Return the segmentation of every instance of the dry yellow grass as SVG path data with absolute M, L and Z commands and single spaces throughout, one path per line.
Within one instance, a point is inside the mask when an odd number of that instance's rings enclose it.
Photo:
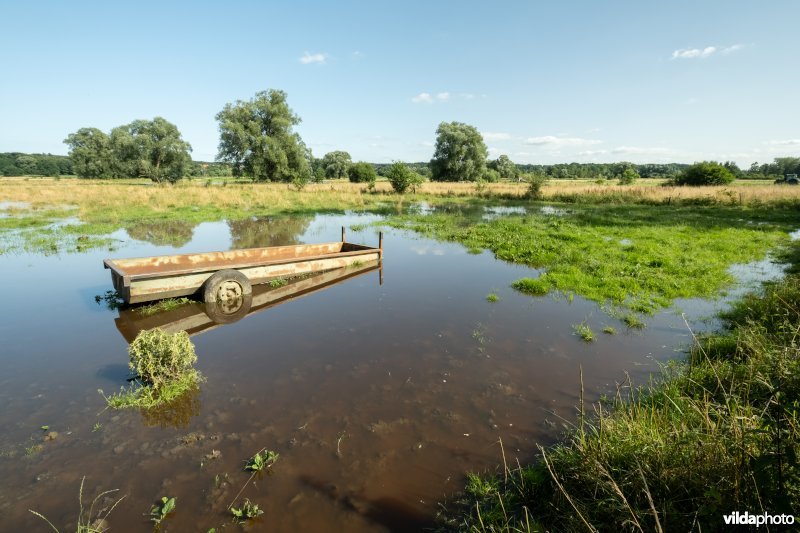
M 447 183 L 429 182 L 422 185 L 415 194 L 394 195 L 388 182 L 378 182 L 374 194 L 368 191 L 366 185 L 341 182 L 309 185 L 300 192 L 285 184 L 234 184 L 205 186 L 204 182 L 186 181 L 174 186 L 153 184 L 142 180 L 111 181 L 68 179 L 0 179 L 0 201 L 26 202 L 37 208 L 60 206 L 76 206 L 82 220 L 112 222 L 150 215 L 169 217 L 176 210 L 220 217 L 251 212 L 268 213 L 307 211 L 330 209 L 358 209 L 407 200 L 480 197 L 523 198 L 527 190 L 525 183 L 492 183 L 479 187 L 472 183 Z M 646 181 L 627 186 L 580 181 L 553 181 L 546 184 L 542 191 L 545 200 L 594 203 L 705 203 L 751 205 L 800 205 L 800 187 L 739 183 L 728 186 L 706 187 L 661 187 Z

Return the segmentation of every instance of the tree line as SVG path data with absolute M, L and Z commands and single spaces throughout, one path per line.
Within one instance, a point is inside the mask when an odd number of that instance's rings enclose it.
M 318 159 L 294 129 L 302 120 L 290 109 L 285 91 L 272 89 L 256 93 L 253 98 L 226 104 L 215 117 L 218 123 L 220 139 L 215 163 L 192 162 L 191 148 L 175 125 L 160 117 L 149 120 L 136 120 L 106 133 L 96 128 L 82 128 L 64 139 L 70 149 L 68 161 L 60 156 L 16 154 L 0 160 L 0 174 L 59 175 L 72 173 L 84 178 L 124 178 L 145 177 L 157 182 L 172 182 L 187 176 L 241 176 L 257 181 L 289 182 L 301 187 L 307 182 L 328 179 L 347 179 L 372 186 L 379 175 L 411 187 L 424 180 L 445 181 L 492 182 L 502 180 L 589 179 L 598 180 L 617 180 L 622 184 L 633 183 L 636 179 L 661 178 L 680 184 L 691 166 L 686 164 L 576 163 L 546 165 L 516 164 L 506 154 L 490 160 L 487 147 L 479 131 L 473 126 L 459 122 L 443 122 L 437 127 L 434 154 L 430 161 L 402 164 L 409 172 L 400 172 L 395 164 L 372 164 L 364 161 L 354 162 L 347 151 L 335 150 Z M 755 163 L 743 171 L 733 162 L 704 162 L 725 169 L 713 179 L 778 179 L 787 174 L 800 173 L 800 158 L 785 157 L 763 164 Z

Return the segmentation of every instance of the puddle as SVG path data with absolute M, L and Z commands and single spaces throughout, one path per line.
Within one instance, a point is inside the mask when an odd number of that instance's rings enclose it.
M 248 307 L 232 320 L 218 320 L 199 302 L 146 318 L 130 309 L 111 310 L 93 301 L 111 288 L 110 275 L 101 265 L 104 259 L 338 240 L 345 224 L 349 241 L 376 245 L 375 215 L 317 215 L 178 225 L 140 225 L 127 228 L 122 249 L 52 257 L 27 254 L 0 257 L 0 270 L 14 273 L 14 283 L 4 288 L 5 301 L 15 303 L 0 310 L 0 366 L 0 522 L 25 530 L 41 529 L 41 523 L 26 510 L 40 511 L 62 529 L 76 519 L 79 481 L 86 475 L 84 499 L 111 488 L 127 496 L 109 517 L 111 530 L 149 529 L 146 513 L 161 495 L 177 496 L 179 508 L 168 524 L 176 531 L 203 531 L 230 522 L 226 509 L 249 476 L 241 469 L 246 459 L 265 447 L 281 454 L 272 474 L 250 484 L 241 495 L 258 504 L 271 531 L 360 531 L 417 530 L 431 526 L 439 501 L 463 488 L 465 472 L 493 469 L 502 461 L 498 441 L 501 437 L 508 461 L 532 458 L 538 444 L 553 443 L 563 432 L 562 420 L 574 420 L 582 369 L 587 402 L 609 392 L 630 373 L 635 383 L 644 383 L 660 362 L 680 356 L 690 338 L 682 317 L 669 309 L 650 319 L 646 330 L 632 333 L 584 299 L 531 298 L 508 287 L 512 281 L 537 271 L 495 260 L 491 254 L 470 255 L 461 245 L 428 240 L 401 230 L 385 231 L 383 268 L 363 264 L 349 272 L 309 278 L 275 289 L 258 286 Z M 206 379 L 199 390 L 166 409 L 147 412 L 106 410 L 99 388 L 110 394 L 124 384 L 128 342 L 140 329 L 153 327 L 190 332 L 199 358 L 197 366 Z M 571 325 L 585 321 L 596 331 L 612 324 L 620 333 L 587 345 L 574 336 Z M 708 301 L 682 301 L 693 328 L 707 327 Z M 777 272 L 767 264 L 731 269 L 750 284 Z M 477 208 L 475 217 L 518 213 Z M 43 425 L 58 433 L 58 439 L 44 441 Z M 498 294 L 496 304 L 485 301 L 488 293 Z
M 540 213 L 547 216 L 565 216 L 569 214 L 568 210 L 563 208 L 552 206 L 548 206 L 546 205 L 541 207 Z

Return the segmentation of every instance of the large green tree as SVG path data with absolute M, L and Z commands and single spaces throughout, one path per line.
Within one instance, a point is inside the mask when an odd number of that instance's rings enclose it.
M 348 177 L 348 172 L 353 163 L 350 154 L 345 151 L 333 151 L 326 154 L 322 159 L 321 163 L 324 170 L 325 177 L 329 179 L 342 179 Z
M 476 128 L 470 125 L 458 122 L 442 122 L 437 129 L 437 137 L 434 155 L 430 163 L 432 174 L 431 180 L 442 181 L 476 181 L 482 178 L 486 168 L 487 148 L 481 135 Z
M 156 182 L 175 182 L 189 173 L 191 162 L 191 147 L 189 143 L 183 140 L 178 129 L 175 125 L 160 117 L 155 117 L 152 121 L 142 120 L 137 120 L 125 126 L 133 139 L 138 175 L 149 178 Z
M 69 135 L 63 142 L 69 146 L 69 156 L 72 162 L 73 171 L 79 178 L 96 178 L 109 177 L 111 173 L 111 161 L 112 157 L 109 136 L 97 128 L 81 128 L 76 132 Z
M 217 159 L 232 164 L 234 175 L 244 175 L 263 181 L 283 181 L 306 180 L 311 179 L 311 154 L 300 137 L 293 129 L 302 120 L 288 107 L 286 92 L 272 89 L 267 91 L 258 92 L 253 99 L 246 101 L 239 100 L 232 104 L 228 103 L 216 116 L 221 134 Z
M 94 178 L 107 177 L 124 178 L 147 177 L 157 182 L 174 182 L 189 174 L 191 169 L 191 146 L 183 140 L 177 126 L 160 117 L 149 120 L 137 120 L 129 124 L 114 128 L 109 135 L 95 128 L 83 128 L 68 136 L 64 142 L 70 146 L 70 157 L 73 163 L 73 170 L 80 177 Z
M 489 163 L 489 167 L 498 172 L 501 179 L 508 180 L 514 180 L 519 176 L 519 171 L 517 167 L 510 159 L 507 155 L 504 154 L 499 156 L 496 160 Z

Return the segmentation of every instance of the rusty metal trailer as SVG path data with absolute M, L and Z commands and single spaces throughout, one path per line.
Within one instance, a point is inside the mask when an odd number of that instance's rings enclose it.
M 104 267 L 110 269 L 114 288 L 126 303 L 131 304 L 172 297 L 189 296 L 202 290 L 203 301 L 232 306 L 244 296 L 252 293 L 252 285 L 266 283 L 279 278 L 289 278 L 304 274 L 326 271 L 372 261 L 382 261 L 383 235 L 379 233 L 378 248 L 345 242 L 345 227 L 342 227 L 342 240 L 338 242 L 257 248 L 216 252 L 171 255 L 124 259 L 105 259 Z
M 269 285 L 258 285 L 254 287 L 251 297 L 246 297 L 236 306 L 227 306 L 222 308 L 215 303 L 189 302 L 178 307 L 151 314 L 142 314 L 141 308 L 131 307 L 118 310 L 118 316 L 115 320 L 116 327 L 128 342 L 132 342 L 141 331 L 159 328 L 169 333 L 185 331 L 190 335 L 196 335 L 204 332 L 297 299 L 323 291 L 336 285 L 373 272 L 378 272 L 378 281 L 382 285 L 383 275 L 382 264 L 378 261 L 371 261 L 339 269 L 316 273 L 291 279 L 284 285 L 273 287 Z

